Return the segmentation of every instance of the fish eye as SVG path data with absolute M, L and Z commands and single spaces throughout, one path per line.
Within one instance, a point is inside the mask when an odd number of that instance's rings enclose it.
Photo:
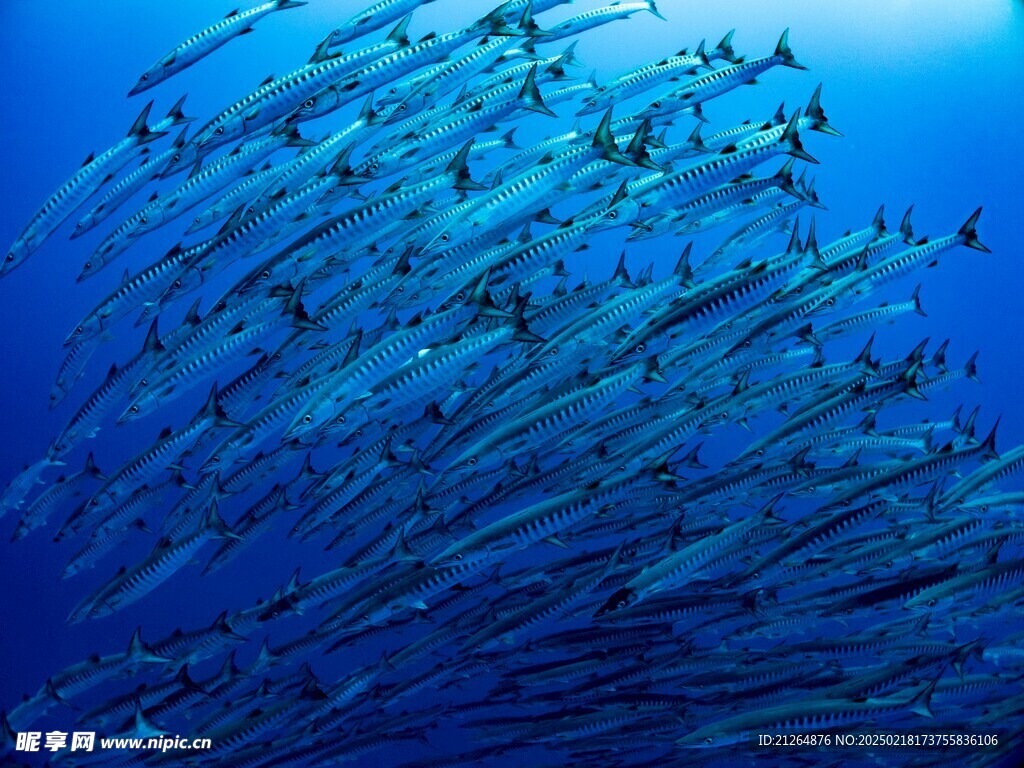
M 303 420 L 302 420 L 304 424 L 310 424 L 312 420 L 312 416 L 307 414 L 307 415 L 303 417 Z
M 615 211 L 610 211 L 607 216 L 611 219 L 616 219 L 617 217 L 617 212 Z
M 264 270 L 260 275 L 262 279 L 269 279 L 270 277 L 270 273 L 268 270 Z
M 655 101 L 651 106 L 656 109 L 659 109 L 661 106 L 661 102 L 659 101 Z
M 885 565 L 886 568 L 890 568 L 893 566 L 893 562 L 890 560 L 888 561 L 886 561 L 884 565 Z
M 369 623 L 370 619 L 369 615 L 365 614 L 360 617 L 360 621 Z
M 397 93 L 397 89 L 395 88 L 390 88 L 388 92 L 391 95 L 393 95 Z
M 398 111 L 404 111 L 407 109 L 407 105 L 403 103 L 398 106 Z
M 936 600 L 934 599 L 930 599 L 927 603 L 928 607 L 932 607 L 936 605 Z
M 14 260 L 14 254 L 9 252 L 6 256 L 5 262 L 10 262 Z
M 148 221 L 147 217 L 143 217 L 140 217 L 140 223 L 144 225 L 148 223 Z
M 453 559 L 457 561 L 461 561 L 463 558 L 462 554 L 456 553 L 453 557 Z
M 713 743 L 713 739 L 711 737 L 707 737 L 704 741 L 705 744 L 709 744 Z
M 550 353 L 552 356 L 556 356 L 558 353 L 558 348 L 556 347 L 550 351 Z
M 616 607 L 620 609 L 625 608 L 626 606 L 626 602 L 625 600 L 621 600 L 616 603 Z
M 400 286 L 396 288 L 396 292 L 399 293 L 403 293 L 404 291 L 404 287 Z
M 313 99 L 309 99 L 304 102 L 303 106 L 308 109 L 313 108 L 314 104 L 315 103 Z
M 83 330 L 82 326 L 78 326 L 74 331 L 75 335 L 80 335 L 83 331 Z
M 346 422 L 346 418 L 343 414 L 336 419 L 336 423 L 340 424 L 344 424 Z
M 84 265 L 84 269 L 88 270 L 92 268 L 92 265 L 90 261 L 87 261 Z M 7 260 L 9 261 L 13 259 L 13 255 L 9 254 L 8 253 L 8 258 Z
M 456 299 L 460 301 L 464 300 L 464 294 L 461 292 L 457 294 Z
M 172 163 L 176 163 L 180 161 L 181 157 L 180 158 L 180 154 L 174 154 L 171 159 Z M 198 218 L 195 220 L 198 221 Z
M 848 616 L 853 614 L 854 612 L 852 608 L 848 608 L 843 612 Z
M 221 126 L 216 129 L 214 133 L 216 134 L 214 135 L 222 135 L 224 132 L 224 128 Z
M 477 463 L 477 459 L 474 457 L 470 457 L 472 458 L 468 459 L 467 464 L 470 466 L 475 466 Z
M 176 288 L 180 288 L 182 284 L 180 280 L 175 280 L 173 284 L 172 283 L 172 287 Z
M 590 101 L 588 101 L 587 105 L 591 107 L 597 106 L 596 105 L 596 101 L 592 100 Z
M 979 508 L 980 512 L 984 513 L 988 511 L 988 505 L 981 505 Z
M 379 163 L 375 162 L 371 163 L 370 167 L 371 171 L 376 172 L 379 168 Z
M 751 346 L 751 342 L 748 340 L 744 342 L 743 346 L 744 348 L 748 348 Z
M 759 457 L 764 455 L 764 451 L 762 449 L 758 449 L 755 453 L 755 455 L 759 456 Z
M 139 381 L 140 386 L 144 386 L 142 387 L 148 386 L 148 381 L 144 378 Z
M 77 222 L 75 225 L 76 230 L 77 229 L 79 229 L 82 227 L 82 223 L 81 222 Z
M 211 462 L 215 464 L 220 463 L 221 459 L 219 455 L 215 455 L 217 456 L 212 457 Z
M 636 350 L 634 350 L 638 353 L 643 353 L 646 349 L 645 345 L 641 343 L 641 344 L 637 345 Z
M 132 414 L 137 414 L 139 411 L 138 407 L 134 405 L 133 405 L 129 408 L 129 412 L 134 413 Z
M 143 74 L 140 79 L 143 81 L 147 81 L 149 77 L 148 74 Z
M 451 237 L 447 234 L 443 234 L 440 239 L 444 242 L 449 242 Z
M 834 305 L 834 299 L 830 298 L 826 300 L 826 305 L 830 306 Z

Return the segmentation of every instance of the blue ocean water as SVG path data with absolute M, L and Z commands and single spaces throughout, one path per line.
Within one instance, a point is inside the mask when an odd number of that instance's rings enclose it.
M 577 54 L 602 82 L 628 69 L 735 30 L 738 53 L 768 54 L 786 26 L 795 55 L 810 71 L 772 70 L 763 79 L 707 104 L 708 130 L 771 116 L 781 99 L 795 109 L 823 82 L 822 104 L 844 138 L 810 135 L 804 145 L 822 164 L 811 169 L 827 212 L 817 215 L 821 243 L 867 225 L 882 202 L 892 227 L 912 203 L 916 235 L 946 235 L 982 204 L 979 233 L 991 254 L 960 249 L 920 276 L 926 318 L 911 315 L 879 331 L 875 353 L 902 354 L 925 336 L 950 340 L 950 358 L 957 363 L 978 349 L 981 385 L 967 382 L 932 397 L 929 413 L 948 414 L 959 404 L 979 405 L 986 426 L 1000 415 L 1000 445 L 1024 443 L 1020 348 L 1024 324 L 1019 308 L 1022 239 L 1019 126 L 1024 115 L 1024 5 L 1006 1 L 880 0 L 839 4 L 800 0 L 705 2 L 663 0 L 658 5 L 667 22 L 644 12 L 583 35 Z M 144 96 L 124 98 L 129 86 L 158 55 L 232 8 L 232 2 L 96 0 L 54 3 L 8 0 L 0 6 L 0 122 L 5 156 L 0 241 L 11 242 L 37 207 L 86 157 L 123 136 L 150 95 L 159 116 L 186 92 L 186 113 L 204 120 L 272 74 L 280 74 L 302 63 L 327 31 L 361 8 L 351 0 L 313 0 L 302 9 L 274 15 L 245 36 Z M 109 578 L 111 566 L 135 561 L 149 550 L 153 540 L 133 535 L 113 559 L 70 582 L 59 578 L 72 547 L 51 542 L 52 526 L 17 543 L 6 542 L 18 516 L 10 512 L 0 523 L 0 704 L 8 709 L 52 673 L 91 654 L 120 651 L 139 624 L 146 639 L 208 624 L 221 610 L 244 608 L 284 584 L 297 566 L 307 577 L 336 566 L 334 554 L 275 535 L 265 537 L 211 581 L 186 568 L 163 590 L 111 617 L 68 627 L 64 619 L 79 600 Z M 62 358 L 61 342 L 77 320 L 116 284 L 125 268 L 135 273 L 182 238 L 176 226 L 154 234 L 97 277 L 77 285 L 74 277 L 105 229 L 69 242 L 65 225 L 27 263 L 0 282 L 0 360 L 7 361 L 0 410 L 0 484 L 43 455 L 78 399 L 102 379 L 110 361 L 129 358 L 141 344 L 145 329 L 124 324 L 89 364 L 85 378 L 62 408 L 47 410 L 47 394 Z M 123 426 L 105 425 L 95 446 L 97 463 L 105 469 L 131 457 L 167 424 L 180 427 L 200 408 L 205 392 L 196 390 L 149 419 Z M 489 10 L 489 2 L 440 0 L 415 11 L 412 36 L 458 28 Z M 604 236 L 567 266 L 574 274 L 607 275 L 623 247 L 620 233 Z M 631 268 L 655 261 L 658 275 L 667 273 L 683 242 L 663 239 L 626 247 Z M 373 641 L 312 664 L 324 677 L 376 659 L 382 647 Z M 916 282 L 902 281 L 882 291 L 877 300 L 905 301 Z M 543 26 L 597 4 L 580 2 L 539 16 Z M 542 138 L 551 130 L 542 116 L 531 116 L 522 132 Z M 398 749 L 368 758 L 366 764 L 395 764 L 403 756 Z M 181 305 L 160 322 L 165 333 L 181 318 Z M 327 121 L 303 132 L 318 135 L 340 123 Z M 715 246 L 721 233 L 697 240 L 696 248 Z M 744 435 L 735 427 L 722 445 L 739 444 Z M 257 632 L 244 653 L 253 654 L 263 637 Z M 77 451 L 67 469 L 76 471 L 85 451 Z M 444 700 L 427 693 L 417 706 Z M 56 712 L 53 722 L 67 724 L 67 712 Z M 128 203 L 125 215 L 144 201 Z

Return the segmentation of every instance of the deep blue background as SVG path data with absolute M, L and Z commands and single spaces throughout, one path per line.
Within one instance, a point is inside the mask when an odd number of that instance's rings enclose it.
M 667 23 L 646 14 L 586 34 L 576 52 L 603 80 L 707 38 L 710 46 L 734 26 L 737 52 L 756 56 L 770 53 L 783 27 L 791 27 L 791 47 L 810 72 L 775 69 L 757 86 L 744 88 L 707 105 L 712 132 L 745 118 L 764 119 L 784 97 L 790 110 L 804 104 L 817 82 L 824 81 L 823 105 L 844 139 L 812 135 L 804 143 L 819 160 L 818 191 L 831 212 L 818 217 L 822 242 L 868 223 L 878 204 L 884 201 L 893 227 L 907 205 L 914 202 L 917 234 L 954 232 L 978 203 L 986 207 L 978 229 L 992 256 L 960 248 L 923 276 L 927 320 L 911 316 L 884 333 L 878 349 L 900 354 L 924 335 L 950 338 L 953 363 L 979 348 L 983 387 L 967 385 L 936 403 L 936 415 L 945 416 L 953 402 L 982 403 L 985 425 L 1002 412 L 1002 445 L 1024 440 L 1024 407 L 1019 396 L 1024 319 L 1019 311 L 1021 220 L 1021 130 L 1024 113 L 1024 6 L 1005 0 L 863 0 L 825 3 L 818 0 L 733 0 L 727 3 L 660 0 Z M 150 95 L 159 117 L 187 90 L 187 113 L 203 120 L 252 89 L 269 73 L 281 74 L 301 64 L 326 32 L 362 6 L 348 0 L 312 0 L 306 8 L 275 14 L 210 58 L 142 97 L 124 98 L 139 73 L 172 46 L 233 8 L 235 0 L 62 0 L 58 3 L 6 0 L 0 4 L 0 126 L 3 163 L 0 241 L 10 242 L 42 201 L 75 170 L 90 150 L 101 151 L 122 136 Z M 52 526 L 15 545 L 6 543 L 17 517 L 10 512 L 0 523 L 0 702 L 9 706 L 22 691 L 33 691 L 53 672 L 91 652 L 120 650 L 136 624 L 143 623 L 146 638 L 207 623 L 224 607 L 239 608 L 279 586 L 299 562 L 308 577 L 334 565 L 325 554 L 273 538 L 208 581 L 198 579 L 198 568 L 179 575 L 169 587 L 111 618 L 67 628 L 63 619 L 85 591 L 93 589 L 118 563 L 107 558 L 96 571 L 62 584 L 58 575 L 72 548 L 51 544 Z M 180 226 L 147 238 L 96 279 L 76 286 L 74 277 L 94 246 L 122 217 L 115 216 L 88 237 L 70 242 L 66 227 L 0 286 L 0 359 L 5 367 L 0 400 L 0 483 L 40 456 L 72 411 L 110 365 L 134 354 L 141 337 L 125 328 L 94 359 L 85 381 L 55 413 L 47 410 L 47 394 L 62 357 L 61 339 L 119 279 L 125 266 L 134 273 L 180 239 Z M 138 451 L 166 423 L 182 424 L 199 404 L 191 397 L 153 419 L 105 433 L 92 445 L 104 470 Z M 414 14 L 413 34 L 450 30 L 490 9 L 491 2 L 439 0 Z M 603 274 L 619 252 L 615 244 L 580 255 L 575 268 Z M 658 241 L 657 247 L 630 247 L 631 264 L 674 258 L 681 243 Z M 542 26 L 598 4 L 583 1 L 538 17 Z M 886 296 L 902 301 L 913 289 L 913 281 L 892 286 Z M 681 141 L 690 128 L 683 125 L 673 137 Z M 331 125 L 304 129 L 319 136 Z M 550 128 L 538 118 L 537 133 Z

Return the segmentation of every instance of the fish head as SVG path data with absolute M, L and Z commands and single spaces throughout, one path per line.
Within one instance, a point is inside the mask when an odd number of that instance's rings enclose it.
M 622 610 L 638 602 L 639 596 L 635 590 L 627 585 L 615 591 L 599 609 L 595 614 L 595 618 L 602 617 L 613 612 Z
M 53 440 L 46 454 L 53 458 L 57 458 L 66 454 L 71 451 L 74 446 L 75 438 L 74 432 L 69 432 L 65 430 Z
M 581 117 L 593 114 L 602 113 L 612 106 L 612 100 L 609 94 L 596 92 L 584 101 L 582 106 L 575 114 L 576 117 Z
M 123 424 L 138 420 L 144 416 L 155 411 L 159 406 L 159 400 L 153 392 L 145 392 L 137 397 L 131 403 L 122 413 L 117 420 L 117 424 Z
M 418 114 L 429 106 L 429 100 L 428 95 L 424 92 L 416 92 L 414 91 L 406 96 L 394 106 L 384 121 L 384 125 L 394 124 L 406 119 L 410 116 Z
M 279 618 L 293 614 L 294 610 L 292 602 L 287 596 L 272 602 L 267 605 L 258 616 L 258 621 L 263 622 L 275 620 Z
M 375 106 L 375 111 L 381 114 L 388 115 L 393 111 L 393 106 L 404 100 L 415 88 L 409 83 L 394 83 L 387 90 L 382 92 Z
M 641 359 L 660 355 L 666 352 L 671 346 L 671 339 L 667 333 L 657 333 L 649 336 L 638 334 L 632 334 L 619 345 L 613 357 L 613 362 L 618 363 L 636 362 Z
M 160 174 L 160 179 L 166 179 L 185 171 L 192 167 L 200 160 L 198 145 L 194 139 L 178 149 L 171 155 Z
M 423 247 L 421 255 L 440 252 L 454 248 L 470 239 L 471 226 L 462 224 L 458 222 L 453 222 L 427 242 Z
M 127 240 L 134 240 L 151 231 L 157 228 L 163 224 L 163 209 L 158 205 L 149 205 L 134 217 L 133 226 L 125 232 Z
M 421 279 L 410 276 L 402 279 L 389 293 L 378 302 L 379 308 L 387 310 L 394 309 L 399 310 L 412 307 L 430 300 L 434 294 L 430 289 Z
M 347 424 L 348 418 L 346 414 L 335 412 L 335 401 L 330 397 L 318 397 L 297 415 L 283 435 L 283 440 L 291 440 L 310 437 L 325 424 L 339 417 L 344 418 Z
M 639 221 L 641 214 L 641 203 L 627 197 L 616 203 L 598 215 L 592 225 L 592 231 L 601 231 L 624 226 L 630 226 Z
M 365 16 L 355 23 L 348 22 L 336 28 L 329 33 L 325 41 L 329 47 L 337 47 L 353 40 L 362 34 L 358 27 L 368 22 L 371 17 Z
M 762 333 L 752 333 L 743 337 L 738 341 L 724 353 L 724 358 L 727 359 L 750 353 L 753 350 L 760 349 L 765 350 L 767 346 L 767 336 Z
M 429 565 L 436 569 L 450 569 L 462 572 L 468 572 L 477 568 L 491 558 L 491 552 L 486 543 L 478 543 L 468 544 L 466 540 L 457 542 L 430 561 Z
M 632 242 L 654 238 L 669 233 L 672 227 L 673 218 L 671 214 L 665 213 L 660 213 L 645 219 L 640 218 L 640 209 L 638 205 L 635 219 L 625 222 L 631 227 L 631 231 L 627 237 L 627 241 Z
M 641 120 L 649 119 L 651 120 L 670 115 L 674 115 L 682 106 L 675 98 L 663 98 L 655 101 L 650 104 L 635 115 L 636 119 Z
M 49 408 L 52 410 L 65 400 L 68 394 L 68 390 L 62 385 L 56 382 L 51 389 L 49 396 Z
M 2 264 L 0 264 L 0 276 L 6 275 L 26 260 L 33 250 L 30 246 L 28 240 L 23 237 L 19 237 L 11 246 L 5 256 Z
M 209 457 L 199 469 L 199 473 L 203 475 L 218 471 L 225 471 L 241 459 L 242 451 L 241 447 L 234 441 L 229 441 L 219 447 L 215 453 Z
M 129 97 L 134 96 L 151 88 L 166 78 L 166 67 L 162 60 L 152 66 L 139 76 L 136 83 L 131 89 L 128 94 Z
M 744 741 L 744 734 L 739 732 L 731 733 L 721 728 L 719 724 L 713 724 L 696 730 L 676 740 L 675 744 L 680 747 L 691 749 L 716 749 L 738 744 Z
M 76 239 L 91 230 L 98 222 L 97 216 L 94 211 L 90 211 L 77 221 L 70 236 L 71 239 Z
M 315 119 L 327 114 L 344 105 L 345 101 L 344 90 L 334 87 L 329 87 L 309 97 L 290 115 L 286 119 L 287 124 L 295 124 Z
M 507 459 L 500 449 L 481 445 L 473 446 L 451 464 L 446 471 L 467 474 L 483 471 L 501 466 Z
M 217 213 L 212 210 L 206 210 L 197 215 L 185 230 L 185 234 L 192 234 L 205 228 L 213 224 L 217 217 Z
M 75 282 L 81 282 L 99 272 L 105 264 L 107 256 L 113 252 L 113 242 L 105 242 L 99 246 L 92 256 L 84 263 Z
M 65 347 L 80 343 L 98 336 L 103 331 L 100 316 L 95 312 L 91 312 L 67 335 L 63 343 Z
M 340 413 L 329 420 L 316 430 L 316 436 L 319 442 L 329 439 L 339 439 L 339 446 L 345 445 L 362 438 L 366 431 L 365 426 L 361 425 L 366 422 L 353 421 L 350 415 L 346 413 Z M 358 422 L 360 426 L 354 426 Z
M 206 153 L 228 142 L 244 137 L 246 133 L 245 118 L 240 114 L 234 114 L 225 118 L 217 120 L 195 136 L 189 146 L 195 146 L 197 159 Z
M 283 275 L 279 276 L 282 271 L 290 265 L 273 259 L 246 277 L 237 290 L 238 294 L 248 294 L 260 291 L 265 292 L 276 286 L 283 284 L 285 279 Z
M 943 612 L 951 610 L 956 606 L 953 593 L 940 594 L 936 588 L 932 588 L 920 592 L 903 603 L 903 609 L 917 613 L 929 613 L 934 612 L 936 616 L 944 615 Z
M 828 294 L 822 297 L 812 304 L 805 312 L 805 317 L 811 317 L 834 311 L 842 304 L 841 295 L 835 291 L 830 291 Z
M 168 306 L 179 298 L 198 288 L 203 285 L 206 269 L 203 265 L 195 265 L 184 271 L 166 288 L 157 301 L 158 306 L 162 309 Z
M 359 183 L 388 176 L 400 169 L 399 156 L 391 148 L 386 148 L 382 151 L 373 153 L 355 167 L 352 177 Z
M 360 629 L 375 626 L 380 626 L 389 620 L 395 612 L 395 607 L 383 601 L 379 601 L 364 609 L 363 613 L 349 621 L 346 625 L 349 629 Z
M 714 223 L 713 219 L 707 218 L 697 218 L 683 223 L 681 227 L 677 230 L 677 234 L 681 236 L 686 236 L 700 233 L 708 229 L 708 225 Z

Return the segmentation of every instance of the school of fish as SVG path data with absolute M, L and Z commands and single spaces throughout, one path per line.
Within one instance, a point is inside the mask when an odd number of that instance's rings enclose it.
M 198 126 L 176 93 L 167 117 L 154 121 L 150 102 L 125 137 L 88 161 L 46 201 L 5 254 L 0 276 L 31 258 L 56 261 L 44 244 L 52 235 L 93 238 L 78 278 L 87 287 L 149 233 L 172 227 L 182 243 L 125 277 L 69 330 L 50 405 L 69 414 L 48 452 L 9 483 L 0 502 L 16 523 L 11 540 L 51 535 L 66 554 L 66 589 L 89 568 L 105 574 L 101 588 L 84 592 L 68 623 L 90 622 L 146 604 L 196 562 L 213 590 L 221 568 L 261 568 L 245 551 L 260 537 L 286 538 L 332 554 L 334 569 L 296 573 L 269 597 L 229 606 L 205 625 L 154 637 L 146 629 L 46 678 L 21 701 L 4 700 L 2 753 L 17 763 L 13 736 L 73 707 L 74 722 L 111 736 L 181 733 L 212 738 L 210 750 L 53 756 L 52 765 L 322 766 L 389 763 L 418 768 L 515 764 L 594 766 L 754 765 L 757 735 L 867 732 L 998 734 L 998 745 L 923 751 L 906 745 L 844 751 L 772 750 L 777 765 L 989 765 L 1023 747 L 1024 446 L 999 445 L 996 418 L 966 404 L 950 415 L 915 401 L 977 379 L 976 356 L 928 339 L 889 358 L 873 352 L 876 330 L 921 309 L 922 271 L 946 259 L 990 259 L 977 231 L 980 208 L 937 237 L 918 237 L 908 211 L 894 228 L 882 212 L 836 239 L 821 236 L 810 144 L 840 136 L 824 114 L 820 84 L 803 107 L 718 127 L 707 123 L 708 101 L 738 99 L 739 86 L 803 67 L 783 32 L 774 51 L 737 56 L 731 31 L 713 46 L 702 41 L 602 83 L 587 75 L 584 31 L 658 9 L 652 0 L 614 3 L 547 25 L 543 14 L 565 0 L 507 0 L 464 28 L 411 38 L 419 0 L 380 0 L 328 34 L 304 64 L 264 82 Z M 139 77 L 131 95 L 160 87 L 279 10 L 311 13 L 314 4 L 277 0 L 235 12 L 177 46 Z M 134 323 L 146 339 L 87 394 L 82 372 Z M 104 458 L 120 424 L 145 419 L 153 439 L 119 467 Z M 161 408 L 187 395 L 208 398 L 192 419 L 161 430 Z M 153 547 L 141 560 L 119 562 L 120 545 L 149 535 Z M 526 119 L 549 126 L 548 139 L 520 144 L 515 129 Z M 670 263 L 646 257 L 653 242 L 680 255 Z M 897 280 L 905 300 L 879 302 L 878 292 Z

